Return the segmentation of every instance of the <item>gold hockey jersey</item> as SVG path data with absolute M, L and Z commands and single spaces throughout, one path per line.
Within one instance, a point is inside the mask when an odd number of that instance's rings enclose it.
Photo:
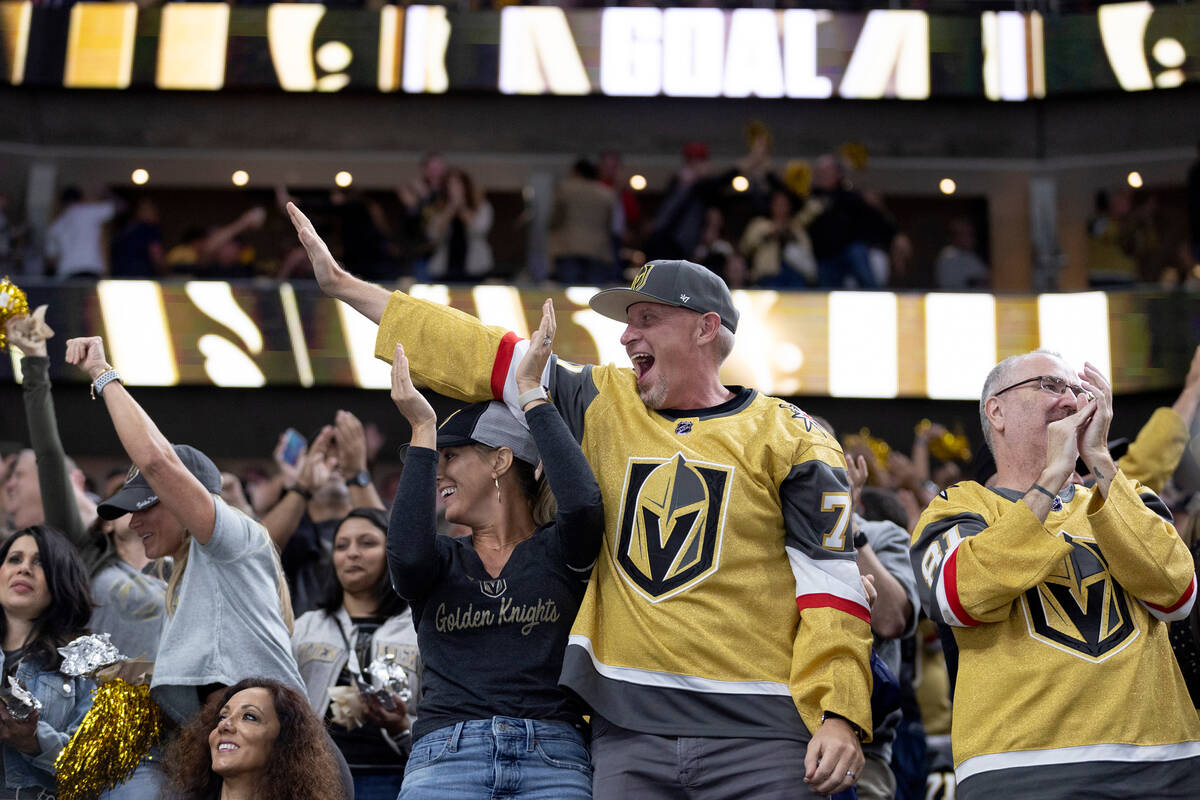
M 956 776 L 966 797 L 1004 790 L 1022 797 L 1077 797 L 1066 786 L 1121 786 L 1136 761 L 1142 785 L 1117 796 L 1180 797 L 1165 787 L 1200 777 L 1200 726 L 1169 644 L 1167 622 L 1187 615 L 1195 599 L 1195 576 L 1190 555 L 1168 520 L 1169 513 L 1155 494 L 1118 472 L 1105 499 L 1098 489 L 1072 485 L 1061 493 L 1043 525 L 1015 491 L 988 489 L 972 481 L 952 486 L 931 502 L 914 530 L 912 558 L 926 614 L 953 629 L 959 652 L 952 732 Z
M 738 386 L 728 404 L 686 415 L 649 410 L 640 400 L 632 371 L 611 366 L 581 366 L 551 358 L 546 377 L 552 399 L 576 437 L 596 475 L 605 504 L 606 539 L 570 638 L 561 680 L 598 713 L 623 728 L 666 735 L 807 739 L 825 711 L 840 714 L 870 732 L 869 609 L 859 580 L 849 528 L 849 496 L 843 456 L 836 442 L 794 405 Z M 397 293 L 392 297 L 380 325 L 375 355 L 388 361 L 401 341 L 417 384 L 463 400 L 503 399 L 520 415 L 513 373 L 529 345 L 512 333 L 484 325 L 462 312 Z

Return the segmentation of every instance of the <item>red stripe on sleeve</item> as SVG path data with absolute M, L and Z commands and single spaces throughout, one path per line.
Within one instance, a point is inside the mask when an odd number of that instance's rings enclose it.
M 491 375 L 491 388 L 494 400 L 502 400 L 504 388 L 514 351 L 515 346 L 520 339 L 515 333 L 510 331 L 503 336 L 498 348 Z
M 1195 576 L 1194 576 L 1188 587 L 1178 601 L 1169 607 L 1160 606 L 1148 602 L 1145 604 L 1162 613 L 1168 614 L 1173 612 L 1185 605 L 1195 592 Z
M 814 593 L 797 596 L 796 602 L 799 609 L 827 607 L 842 611 L 870 623 L 870 611 L 859 603 L 828 593 Z
M 946 560 L 942 570 L 941 577 L 945 585 L 946 595 L 952 611 L 959 621 L 966 626 L 975 626 L 981 623 L 969 615 L 960 603 L 957 590 L 957 578 L 956 569 L 957 549 L 955 549 Z

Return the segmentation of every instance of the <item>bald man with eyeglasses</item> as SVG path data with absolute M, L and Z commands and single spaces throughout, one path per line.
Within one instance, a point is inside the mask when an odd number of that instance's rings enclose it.
M 998 470 L 988 487 L 965 481 L 942 492 L 923 513 L 913 535 L 912 560 L 926 614 L 952 630 L 959 656 L 951 739 L 960 800 L 1005 796 L 1033 800 L 1074 797 L 1193 798 L 1200 782 L 1200 725 L 1168 640 L 1168 622 L 1185 617 L 1195 602 L 1196 581 L 1191 556 L 1172 526 L 1170 513 L 1160 498 L 1117 468 L 1106 446 L 1113 413 L 1110 382 L 1090 363 L 1077 373 L 1058 353 L 1037 351 L 1003 360 L 988 374 L 980 399 L 980 421 Z M 1081 458 L 1096 482 L 1086 487 L 1074 480 L 1076 459 Z

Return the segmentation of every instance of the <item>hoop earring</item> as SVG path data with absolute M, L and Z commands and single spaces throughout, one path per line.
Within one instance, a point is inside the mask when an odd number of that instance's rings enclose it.
M 496 488 L 497 499 L 498 503 L 502 503 L 502 499 L 499 485 L 497 476 L 493 476 L 493 480 Z

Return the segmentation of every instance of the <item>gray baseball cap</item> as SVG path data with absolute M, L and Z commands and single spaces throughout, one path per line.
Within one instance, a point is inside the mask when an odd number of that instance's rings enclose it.
M 118 492 L 98 505 L 97 512 L 100 517 L 107 520 L 117 519 L 127 513 L 144 510 L 160 502 L 158 497 L 138 467 L 134 466 L 130 471 L 123 486 Z M 214 463 L 201 451 L 188 445 L 173 445 L 174 451 L 188 471 L 199 480 L 206 490 L 213 494 L 221 495 L 221 473 Z
M 601 291 L 590 298 L 589 305 L 599 314 L 621 322 L 627 322 L 627 308 L 637 302 L 651 302 L 685 308 L 700 313 L 717 312 L 723 325 L 735 333 L 739 315 L 734 305 L 730 291 L 722 279 L 704 266 L 685 260 L 655 260 L 644 265 L 629 288 L 614 288 Z
M 467 445 L 476 443 L 491 447 L 508 447 L 517 458 L 531 465 L 537 466 L 540 459 L 537 448 L 530 433 L 514 416 L 505 404 L 497 401 L 491 401 L 469 405 L 453 413 L 442 422 L 438 429 L 436 444 L 438 448 Z

